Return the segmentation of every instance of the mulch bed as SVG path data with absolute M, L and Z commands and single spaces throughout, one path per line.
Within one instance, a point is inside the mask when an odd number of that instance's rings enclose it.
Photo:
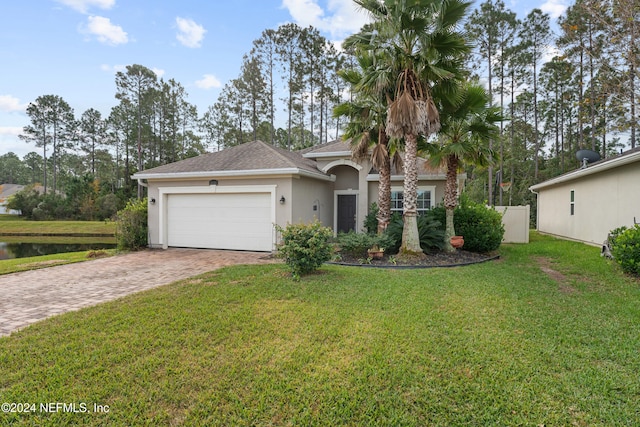
M 476 264 L 497 259 L 501 256 L 495 252 L 480 254 L 459 249 L 452 253 L 439 252 L 427 255 L 425 259 L 413 261 L 409 263 L 403 263 L 397 260 L 397 256 L 390 256 L 386 255 L 380 260 L 368 260 L 364 258 L 359 259 L 343 255 L 341 261 L 330 262 L 330 264 L 366 267 L 389 268 L 422 268 L 445 267 L 453 267 Z

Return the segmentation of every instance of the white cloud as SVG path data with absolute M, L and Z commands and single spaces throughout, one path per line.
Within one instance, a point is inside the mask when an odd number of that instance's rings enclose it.
M 28 142 L 21 140 L 18 136 L 23 133 L 22 127 L 14 127 L 0 126 L 0 155 L 12 152 L 22 158 L 30 152 L 35 151 L 41 153 L 41 149 L 37 148 L 32 142 Z
M 107 10 L 111 8 L 115 5 L 115 0 L 57 0 L 58 2 L 71 8 L 81 13 L 87 13 L 88 9 L 94 6 L 103 9 Z
M 195 85 L 199 88 L 207 90 L 209 89 L 216 88 L 220 88 L 222 85 L 218 78 L 211 74 L 205 74 L 202 79 L 195 82 Z
M 187 47 L 194 48 L 200 47 L 206 31 L 202 26 L 192 21 L 194 20 L 177 17 L 176 22 L 178 28 L 178 32 L 176 36 L 177 40 L 183 45 Z
M 549 0 L 541 5 L 540 9 L 544 12 L 550 15 L 551 19 L 556 19 L 562 15 L 563 15 L 567 8 L 567 5 L 561 0 Z
M 368 16 L 364 11 L 358 10 L 356 4 L 351 0 L 328 0 L 325 10 L 319 3 L 319 0 L 282 0 L 282 7 L 288 10 L 291 16 L 296 23 L 301 26 L 306 27 L 310 25 L 322 31 L 330 34 L 332 38 L 343 38 L 346 36 L 358 31 L 368 20 Z
M 115 73 L 120 71 L 125 72 L 126 70 L 126 65 L 117 65 L 101 64 L 100 67 L 101 70 L 107 72 L 116 74 Z
M 7 136 L 17 136 L 21 134 L 22 134 L 23 130 L 21 127 L 0 127 L 0 135 Z
M 0 95 L 0 111 L 7 112 L 23 112 L 27 109 L 27 104 L 21 104 L 19 99 L 11 95 Z
M 151 68 L 151 70 L 155 73 L 158 78 L 162 78 L 165 73 L 165 70 L 160 69 L 156 68 Z
M 93 35 L 102 43 L 113 45 L 124 44 L 128 43 L 128 35 L 120 26 L 112 24 L 109 18 L 98 16 L 89 16 L 87 19 L 87 26 L 83 30 L 83 32 Z

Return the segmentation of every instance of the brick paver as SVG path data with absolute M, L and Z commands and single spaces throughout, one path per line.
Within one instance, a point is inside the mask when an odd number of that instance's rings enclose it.
M 238 264 L 251 264 L 272 262 L 267 253 L 187 249 L 171 249 L 166 250 L 149 250 L 126 254 L 79 263 L 58 266 L 0 276 L 0 336 L 5 336 L 18 329 L 51 316 L 116 299 L 125 295 L 149 289 L 229 265 Z

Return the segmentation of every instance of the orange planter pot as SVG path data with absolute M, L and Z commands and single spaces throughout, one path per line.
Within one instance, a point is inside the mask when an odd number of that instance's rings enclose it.
M 450 241 L 451 245 L 455 248 L 460 248 L 464 245 L 464 241 L 463 236 L 452 236 L 450 239 Z
M 382 250 L 370 250 L 372 249 L 368 250 L 368 255 L 373 259 L 382 259 L 384 255 L 384 251 Z

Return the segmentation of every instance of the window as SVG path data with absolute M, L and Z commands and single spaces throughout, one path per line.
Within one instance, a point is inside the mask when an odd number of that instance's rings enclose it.
M 433 187 L 421 187 L 418 189 L 417 200 L 417 210 L 418 214 L 423 214 L 432 207 L 432 201 Z M 403 213 L 403 205 L 404 197 L 402 188 L 392 188 L 391 195 L 391 209 L 392 213 L 395 212 Z
M 571 190 L 570 193 L 570 215 L 572 215 L 573 216 L 575 212 L 575 197 L 574 190 Z

